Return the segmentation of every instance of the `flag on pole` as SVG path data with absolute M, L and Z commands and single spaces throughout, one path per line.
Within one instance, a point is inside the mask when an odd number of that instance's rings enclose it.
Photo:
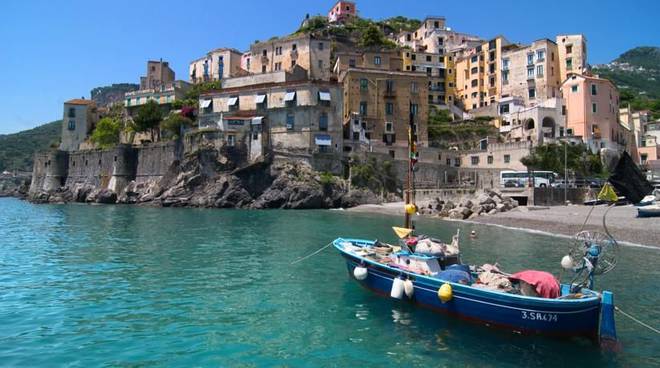
M 603 200 L 611 202 L 615 202 L 618 201 L 618 197 L 613 188 L 611 184 L 607 183 L 605 183 L 605 184 L 600 191 L 597 197 L 599 200 Z

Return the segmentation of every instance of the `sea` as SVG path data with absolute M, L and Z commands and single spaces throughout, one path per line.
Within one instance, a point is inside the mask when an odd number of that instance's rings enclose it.
M 372 294 L 349 277 L 345 263 L 331 246 L 300 262 L 293 262 L 317 251 L 339 236 L 396 241 L 391 228 L 403 222 L 399 217 L 334 210 L 251 210 L 160 208 L 114 205 L 36 205 L 15 199 L 0 199 L 0 367 L 370 367 L 395 366 L 418 367 L 643 367 L 660 366 L 660 336 L 618 312 L 616 318 L 621 351 L 604 351 L 589 341 L 521 335 L 459 320 L 399 301 Z M 464 235 L 475 229 L 477 239 L 461 236 L 462 259 L 474 264 L 497 263 L 505 270 L 541 269 L 561 275 L 560 260 L 569 247 L 569 239 L 481 225 L 423 219 L 416 224 L 419 231 L 448 240 L 458 227 Z M 660 328 L 660 249 L 623 246 L 619 250 L 617 268 L 596 279 L 596 288 L 612 290 L 619 309 L 653 327 Z

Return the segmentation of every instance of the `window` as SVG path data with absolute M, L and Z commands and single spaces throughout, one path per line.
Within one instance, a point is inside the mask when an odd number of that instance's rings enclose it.
M 327 131 L 328 129 L 328 114 L 324 112 L 324 113 L 321 114 L 319 120 L 319 130 L 322 131 Z
M 490 74 L 495 73 L 495 63 L 491 63 L 490 65 L 489 63 L 489 72 Z
M 385 131 L 388 132 L 393 132 L 393 123 L 391 122 L 386 122 L 385 127 Z
M 227 138 L 227 145 L 231 147 L 231 146 L 235 146 L 235 135 L 228 135 Z
M 374 56 L 374 65 L 381 65 L 381 57 L 379 56 Z
M 411 104 L 410 107 L 410 112 L 413 116 L 417 115 L 418 111 L 418 105 L 416 104 Z
M 478 165 L 479 163 L 479 156 L 471 156 L 471 164 L 474 165 Z
M 577 93 L 579 89 L 578 86 L 579 85 L 572 85 L 571 88 L 571 92 L 576 93 Z
M 433 61 L 432 60 L 432 56 L 428 55 L 426 57 L 426 61 L 429 62 Z
M 568 136 L 573 136 L 573 129 L 571 128 L 567 128 L 566 131 Z
M 286 129 L 289 130 L 294 130 L 295 118 L 294 114 L 287 114 L 286 119 Z
M 509 79 L 509 72 L 508 70 L 504 70 L 503 72 L 502 70 L 502 81 L 504 84 L 508 83 Z
M 532 66 L 527 68 L 527 78 L 529 79 L 533 79 L 534 77 L 534 67 Z
M 68 117 L 71 118 L 75 118 L 75 108 L 71 107 L 68 110 Z
M 455 159 L 454 157 L 454 166 L 456 167 L 460 167 L 461 165 L 461 161 L 460 157 L 456 157 Z
M 428 76 L 431 76 L 432 72 L 432 68 L 430 67 L 426 67 L 426 72 Z
M 393 158 L 395 158 L 395 151 L 393 150 L 389 150 L 388 152 L 390 157 Z
M 536 74 L 537 78 L 542 78 L 544 74 L 544 69 L 543 65 L 538 65 L 536 68 Z
M 451 158 L 446 158 L 446 166 L 451 166 Z
M 503 157 L 504 163 L 510 163 L 510 160 L 511 158 L 509 154 L 505 154 Z
M 566 45 L 566 54 L 571 54 L 572 52 L 572 45 Z
M 566 67 L 568 70 L 572 70 L 572 58 L 567 58 L 566 61 Z
M 592 103 L 592 113 L 596 113 L 597 111 L 597 105 L 596 103 Z
M 592 84 L 591 87 L 591 94 L 593 95 L 597 95 L 597 86 L 594 84 Z
M 535 54 L 531 53 L 527 55 L 527 64 L 530 65 L 534 63 L 534 55 Z
M 69 120 L 68 125 L 68 130 L 75 130 L 75 121 L 73 120 Z
M 493 156 L 487 156 L 487 163 L 490 165 L 492 165 L 494 161 L 494 160 Z
M 500 114 L 510 113 L 509 112 L 509 104 L 504 104 L 500 105 Z
M 545 50 L 537 50 L 536 55 L 537 61 L 543 61 L 545 58 Z
M 275 50 L 275 55 L 281 55 L 282 53 L 282 47 L 276 47 Z
M 292 68 L 296 66 L 297 62 L 296 60 L 291 60 L 291 66 Z
M 566 115 L 567 110 L 566 109 L 566 105 L 562 105 L 562 115 Z
M 392 80 L 386 80 L 386 92 L 388 93 L 392 93 L 394 90 L 394 81 Z
M 349 59 L 349 67 L 355 67 L 356 65 L 356 60 L 354 59 Z
M 266 57 L 267 55 L 267 50 L 263 49 L 265 50 L 262 50 L 262 56 Z
M 413 93 L 417 93 L 418 91 L 418 89 L 417 82 L 413 82 L 415 81 L 411 82 L 411 92 Z
M 320 50 L 324 50 L 324 44 L 323 42 L 319 42 L 318 45 L 318 49 Z
M 365 101 L 361 101 L 359 107 L 359 111 L 360 115 L 365 116 L 367 115 L 367 102 Z
M 416 54 L 412 54 L 411 58 L 412 60 L 416 60 Z
M 280 71 L 281 69 L 281 67 L 282 63 L 280 62 L 278 62 L 274 64 L 274 70 L 276 71 Z
M 479 80 L 475 79 L 471 81 L 471 87 L 477 87 L 478 85 L 478 81 Z
M 266 65 L 262 65 L 262 73 L 266 73 L 267 68 Z
M 475 74 L 478 73 L 478 69 L 477 67 L 473 67 L 472 69 L 471 67 L 471 74 Z
M 364 78 L 360 79 L 360 88 L 362 91 L 366 91 L 368 88 L 368 80 Z
M 297 49 L 297 44 L 293 43 L 295 44 L 292 44 L 292 51 L 296 51 Z
M 506 58 L 508 59 L 502 59 L 502 70 L 508 70 L 509 68 L 510 63 L 510 59 Z
M 394 104 L 389 102 L 385 104 L 385 113 L 388 115 L 393 115 L 394 113 Z
M 489 61 L 495 61 L 496 57 L 496 52 L 494 51 L 490 51 L 489 54 Z
M 528 93 L 528 95 L 530 99 L 534 99 L 536 96 L 535 92 L 535 88 L 529 88 Z
M 323 60 L 318 60 L 318 68 L 321 69 L 323 68 Z
M 489 80 L 489 87 L 495 87 L 495 77 L 490 77 Z

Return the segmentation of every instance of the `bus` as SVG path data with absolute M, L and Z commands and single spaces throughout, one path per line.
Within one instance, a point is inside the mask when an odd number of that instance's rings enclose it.
M 530 172 L 526 171 L 512 171 L 506 170 L 500 172 L 500 185 L 503 187 L 525 187 L 529 186 L 530 179 L 529 178 Z M 549 171 L 532 171 L 531 173 L 534 178 L 534 187 L 550 187 L 555 181 L 559 174 Z

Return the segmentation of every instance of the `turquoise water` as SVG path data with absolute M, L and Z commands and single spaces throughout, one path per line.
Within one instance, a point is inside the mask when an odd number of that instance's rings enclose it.
M 624 350 L 619 354 L 603 353 L 589 343 L 522 336 L 467 323 L 373 295 L 349 279 L 343 260 L 331 249 L 291 267 L 290 262 L 317 249 L 339 235 L 391 239 L 389 227 L 400 220 L 393 217 L 333 211 L 260 211 L 143 208 L 131 206 L 35 205 L 12 199 L 0 199 L 0 366 L 283 366 L 302 367 L 359 365 L 508 367 L 529 366 L 614 366 L 631 367 L 660 365 L 660 338 L 617 314 L 617 327 Z M 476 263 L 497 261 L 507 269 L 534 268 L 558 271 L 566 240 L 501 229 L 462 224 L 463 234 L 474 228 L 481 234 L 477 240 L 461 239 L 464 258 Z M 618 306 L 655 326 L 660 325 L 659 250 L 623 247 L 617 269 L 599 280 L 599 286 L 613 290 Z M 423 231 L 448 238 L 457 224 L 426 220 L 417 224 Z

